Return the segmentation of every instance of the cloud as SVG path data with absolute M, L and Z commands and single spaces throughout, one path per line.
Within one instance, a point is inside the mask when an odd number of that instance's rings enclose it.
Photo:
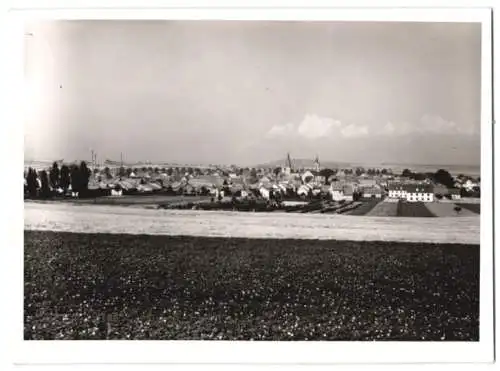
M 452 121 L 445 120 L 441 116 L 435 115 L 424 115 L 420 121 L 420 125 L 416 126 L 417 131 L 425 133 L 427 132 L 432 133 L 447 133 L 457 131 L 458 127 L 456 123 Z
M 408 123 L 407 122 L 403 122 L 396 124 L 392 123 L 394 122 L 388 121 L 382 129 L 381 134 L 388 135 L 388 136 L 405 135 L 410 134 L 413 130 L 412 126 Z
M 416 124 L 412 125 L 407 122 L 403 122 L 395 124 L 392 122 L 387 122 L 380 133 L 390 136 L 399 136 L 413 134 L 427 134 L 431 135 L 450 134 L 473 135 L 476 133 L 476 129 L 474 125 L 460 125 L 453 121 L 444 119 L 444 118 L 438 115 L 434 115 L 426 114 L 421 117 L 420 121 Z
M 289 123 L 290 124 L 282 125 L 276 125 L 271 128 L 266 135 L 269 138 L 281 137 L 286 136 L 293 134 L 293 133 L 295 129 L 293 124 Z
M 421 130 L 429 132 L 438 133 L 436 134 L 456 133 L 464 135 L 474 135 L 476 132 L 476 126 L 473 124 L 465 125 L 467 124 L 457 124 L 456 122 L 447 120 L 438 115 L 424 115 L 421 119 Z
M 341 129 L 341 133 L 344 137 L 349 138 L 363 137 L 369 134 L 369 131 L 367 126 L 360 126 L 352 124 L 346 126 Z
M 275 125 L 266 134 L 266 138 L 287 138 L 306 139 L 312 141 L 324 138 L 340 138 L 351 139 L 364 137 L 372 134 L 377 136 L 398 137 L 412 135 L 425 135 L 456 134 L 470 136 L 476 134 L 476 129 L 474 125 L 460 125 L 453 121 L 447 120 L 440 116 L 427 114 L 422 116 L 418 123 L 414 124 L 407 122 L 396 122 L 388 121 L 386 124 L 375 129 L 365 125 L 361 125 L 350 123 L 343 123 L 338 120 L 308 113 L 298 125 L 290 123 L 283 125 Z
M 333 129 L 338 128 L 342 125 L 340 121 L 329 118 L 320 117 L 315 115 L 306 115 L 300 125 L 298 126 L 297 131 L 299 135 L 309 139 L 316 139 L 328 136 L 332 134 Z
M 322 138 L 335 137 L 339 136 L 349 138 L 363 136 L 368 134 L 368 127 L 364 126 L 358 126 L 353 124 L 345 125 L 341 121 L 326 117 L 322 117 L 314 114 L 307 114 L 300 123 L 301 124 L 295 125 L 290 123 L 285 125 L 275 125 L 267 132 L 266 137 L 268 138 L 287 137 L 304 138 L 310 140 L 316 140 Z

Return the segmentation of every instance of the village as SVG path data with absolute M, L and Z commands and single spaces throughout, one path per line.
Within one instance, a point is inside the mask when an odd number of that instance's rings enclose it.
M 168 202 L 157 201 L 158 207 L 184 209 L 188 208 L 213 210 L 264 211 L 280 210 L 306 212 L 323 212 L 353 215 L 389 216 L 402 213 L 406 216 L 447 216 L 451 214 L 459 214 L 463 208 L 466 216 L 471 212 L 479 213 L 480 193 L 480 178 L 461 174 L 452 177 L 444 168 L 434 173 L 415 173 L 406 168 L 399 175 L 390 169 L 360 168 L 333 169 L 322 167 L 318 155 L 314 161 L 314 167 L 295 169 L 289 153 L 282 166 L 262 168 L 245 168 L 234 166 L 152 166 L 126 166 L 120 162 L 107 161 L 99 165 L 92 161 L 88 168 L 88 183 L 79 191 L 69 176 L 65 183 L 61 178 L 65 164 L 55 162 L 51 168 L 25 169 L 25 198 L 44 198 L 87 199 L 121 203 L 118 199 L 148 199 L 143 196 L 168 196 Z M 30 187 L 28 180 L 30 172 L 35 175 L 36 183 Z M 78 167 L 70 164 L 72 175 Z M 431 210 L 431 212 L 415 212 L 415 210 Z M 446 206 L 431 205 L 436 203 L 450 205 Z M 401 213 L 401 208 L 411 210 Z M 448 211 L 441 215 L 443 207 Z

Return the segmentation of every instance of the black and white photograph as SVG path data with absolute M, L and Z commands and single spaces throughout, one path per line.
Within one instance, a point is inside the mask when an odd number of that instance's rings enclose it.
M 491 236 L 484 236 L 485 211 L 484 192 L 491 192 L 491 167 L 484 168 L 484 123 L 483 66 L 485 25 L 479 22 L 334 20 L 44 19 L 27 21 L 23 29 L 24 67 L 24 169 L 23 342 L 51 340 L 140 340 L 284 342 L 400 342 L 479 343 L 484 300 L 480 293 L 483 259 L 492 259 Z

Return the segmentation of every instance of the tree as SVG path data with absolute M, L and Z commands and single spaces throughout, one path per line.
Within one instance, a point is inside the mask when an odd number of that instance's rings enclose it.
M 37 179 L 38 177 L 36 171 L 32 168 L 30 167 L 28 171 L 27 178 L 27 185 L 29 196 L 32 198 L 36 198 L 37 194 L 38 184 Z
M 80 171 L 79 167 L 75 164 L 73 164 L 70 169 L 70 173 L 71 183 L 72 192 L 79 192 L 81 187 L 80 172 Z
M 147 167 L 143 166 L 141 170 L 143 171 L 141 172 L 146 172 L 147 171 Z
M 364 173 L 364 169 L 362 168 L 356 168 L 355 171 L 356 176 L 359 176 L 363 174 Z
M 50 185 L 52 188 L 56 188 L 59 186 L 60 180 L 60 171 L 56 161 L 54 162 L 50 171 Z
M 166 172 L 168 176 L 172 176 L 173 174 L 173 170 L 172 168 L 168 168 L 166 171 Z
M 250 171 L 250 176 L 254 178 L 258 177 L 257 176 L 257 172 L 255 168 L 252 168 Z
M 132 168 L 127 168 L 125 174 L 126 172 L 126 176 L 129 177 L 130 177 L 130 176 L 132 173 Z
M 412 176 L 413 179 L 418 181 L 422 181 L 426 179 L 427 179 L 427 178 L 426 174 L 422 173 L 414 173 Z
M 104 172 L 105 175 L 107 179 L 111 179 L 112 177 L 111 172 L 109 167 L 105 167 Z
M 80 180 L 81 184 L 80 185 L 80 190 L 84 192 L 88 190 L 88 186 L 90 177 L 91 176 L 91 172 L 87 165 L 85 161 L 81 161 L 79 170 L 80 174 Z
M 446 186 L 446 187 L 451 188 L 454 186 L 454 180 L 450 173 L 444 169 L 440 169 L 435 173 L 434 177 L 436 182 Z
M 379 172 L 383 175 L 387 175 L 388 173 L 387 169 L 384 168 Z
M 328 168 L 325 168 L 320 170 L 319 174 L 324 177 L 328 185 L 328 179 L 332 176 L 336 174 L 337 173 L 333 170 Z
M 402 176 L 405 177 L 411 178 L 413 176 L 413 172 L 412 171 L 408 169 L 404 169 L 402 173 Z
M 277 177 L 278 177 L 282 170 L 281 167 L 277 167 L 273 169 L 273 174 Z
M 157 174 L 159 173 L 159 168 L 157 167 L 156 166 L 153 170 L 154 173 Z
M 438 193 L 434 196 L 439 200 L 441 200 L 443 197 L 443 195 Z
M 47 198 L 50 196 L 50 192 L 49 179 L 47 172 L 44 170 L 42 170 L 39 175 L 40 175 L 41 187 L 41 191 L 40 193 L 43 198 Z
M 126 170 L 122 165 L 119 169 L 118 175 L 121 177 L 123 177 L 127 174 Z
M 66 165 L 62 165 L 60 173 L 60 187 L 66 192 L 69 187 L 70 183 L 70 170 L 68 166 Z

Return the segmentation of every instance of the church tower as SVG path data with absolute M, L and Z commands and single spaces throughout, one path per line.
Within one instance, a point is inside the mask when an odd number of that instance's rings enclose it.
M 287 153 L 287 156 L 285 166 L 285 173 L 289 174 L 293 171 L 293 167 L 291 157 L 289 153 Z
M 317 154 L 314 162 L 316 172 L 319 172 L 320 170 L 320 163 L 318 155 Z

